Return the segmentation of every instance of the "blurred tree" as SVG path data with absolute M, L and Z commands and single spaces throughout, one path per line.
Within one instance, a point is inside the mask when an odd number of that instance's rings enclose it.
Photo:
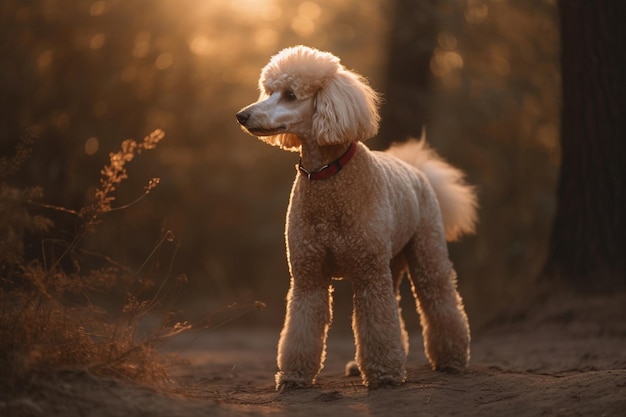
M 611 290 L 626 288 L 625 254 L 626 248 L 624 216 L 626 212 L 625 162 L 626 112 L 626 28 L 623 24 L 626 13 L 626 3 L 607 0 L 591 2 L 584 0 L 561 0 L 558 5 L 561 20 L 563 97 L 561 142 L 562 146 L 561 174 L 557 192 L 558 203 L 551 241 L 551 249 L 546 267 L 547 274 L 559 278 L 578 289 Z
M 418 2 L 411 0 L 395 0 L 388 51 L 388 55 L 385 82 L 385 100 L 382 110 L 382 123 L 377 145 L 385 147 L 393 141 L 404 140 L 411 136 L 419 137 L 422 129 L 429 120 L 429 103 L 432 99 L 430 61 L 436 42 L 437 32 L 436 5 L 438 0 L 430 0 Z

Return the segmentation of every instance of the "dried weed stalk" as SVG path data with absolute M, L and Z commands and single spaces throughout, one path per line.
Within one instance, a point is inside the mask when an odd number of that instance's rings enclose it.
M 154 149 L 164 136 L 163 131 L 157 130 L 138 142 L 130 139 L 123 142 L 120 151 L 110 154 L 110 163 L 103 168 L 100 183 L 92 203 L 78 211 L 46 205 L 39 202 L 43 194 L 40 188 L 17 189 L 4 183 L 7 177 L 14 174 L 29 155 L 33 137 L 28 135 L 20 140 L 13 157 L 0 159 L 0 284 L 0 399 L 20 391 L 31 375 L 56 369 L 77 369 L 152 383 L 166 380 L 164 359 L 156 354 L 155 348 L 169 337 L 189 329 L 189 324 L 176 322 L 171 315 L 166 317 L 159 328 L 146 336 L 138 337 L 137 330 L 140 320 L 166 298 L 174 295 L 186 280 L 184 276 L 171 279 L 171 267 L 155 295 L 145 298 L 129 290 L 122 314 L 123 319 L 115 322 L 103 311 L 90 302 L 90 294 L 95 290 L 107 290 L 120 283 L 130 289 L 139 280 L 142 267 L 136 272 L 112 263 L 100 269 L 81 273 L 79 244 L 87 234 L 103 221 L 103 214 L 128 207 L 147 195 L 158 183 L 158 177 L 151 180 L 140 197 L 132 203 L 113 208 L 114 193 L 122 181 L 127 178 L 126 164 L 144 151 Z M 74 236 L 59 256 L 52 260 L 24 259 L 23 241 L 27 232 L 45 233 L 54 226 L 45 216 L 31 214 L 32 204 L 42 207 L 55 209 L 75 215 L 79 225 Z M 165 231 L 152 250 L 150 257 L 163 245 L 174 240 L 172 231 Z M 74 267 L 62 268 L 66 263 Z

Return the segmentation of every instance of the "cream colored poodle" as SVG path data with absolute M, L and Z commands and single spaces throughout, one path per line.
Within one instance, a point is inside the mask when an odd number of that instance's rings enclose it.
M 286 223 L 287 253 L 291 277 L 291 286 L 287 296 L 287 313 L 278 348 L 276 388 L 311 386 L 322 368 L 325 357 L 327 331 L 332 321 L 332 279 L 350 279 L 353 286 L 353 326 L 356 344 L 356 361 L 365 385 L 371 388 L 389 384 L 396 385 L 404 382 L 408 340 L 399 309 L 399 283 L 408 271 L 421 320 L 426 354 L 433 368 L 440 370 L 463 370 L 469 359 L 470 331 L 461 298 L 456 289 L 456 275 L 448 256 L 446 238 L 452 241 L 462 234 L 474 231 L 477 203 L 473 189 L 464 183 L 462 172 L 444 162 L 420 140 L 396 146 L 384 153 L 371 151 L 361 142 L 377 134 L 379 97 L 363 78 L 346 69 L 333 54 L 302 46 L 282 50 L 263 68 L 259 81 L 260 99 L 237 113 L 237 119 L 246 131 L 270 144 L 300 153 L 300 161 L 291 194 Z

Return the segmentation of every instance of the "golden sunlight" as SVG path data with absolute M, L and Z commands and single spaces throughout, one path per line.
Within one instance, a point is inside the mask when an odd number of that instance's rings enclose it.
M 453 35 L 446 31 L 442 31 L 437 35 L 437 40 L 440 47 L 446 50 L 454 50 L 457 48 L 458 42 L 457 38 Z
M 172 53 L 168 52 L 161 52 L 157 57 L 154 64 L 157 69 L 161 70 L 165 70 L 169 68 L 173 63 L 174 61 L 174 57 Z
M 260 17 L 265 20 L 269 20 L 276 19 L 282 12 L 281 7 L 276 4 L 275 0 L 233 0 L 230 4 L 231 9 L 237 16 L 239 18 L 245 17 L 257 19 Z
M 138 73 L 138 69 L 137 67 L 133 65 L 129 65 L 122 70 L 120 74 L 120 79 L 126 83 L 130 83 L 134 81 L 137 77 Z
M 37 58 L 37 66 L 39 70 L 43 72 L 49 68 L 53 61 L 54 55 L 54 51 L 51 49 L 46 49 L 42 53 L 41 52 Z
M 255 42 L 258 47 L 267 50 L 271 49 L 275 49 L 276 46 L 279 40 L 279 35 L 277 31 L 273 29 L 269 28 L 263 28 L 258 30 L 255 34 Z
M 84 146 L 85 153 L 88 155 L 93 155 L 98 151 L 99 147 L 99 140 L 95 137 L 90 137 L 85 141 Z
M 493 71 L 500 77 L 506 77 L 511 73 L 511 68 L 509 60 L 510 52 L 508 47 L 499 44 L 491 46 L 490 51 L 491 58 Z
M 135 37 L 134 43 L 133 54 L 134 58 L 141 58 L 145 57 L 148 53 L 150 49 L 151 43 L 151 34 L 148 32 L 139 32 Z
M 455 70 L 463 68 L 464 63 L 461 55 L 456 51 L 445 51 L 439 48 L 435 49 L 431 63 L 431 71 L 435 76 L 442 77 Z
M 309 19 L 313 20 L 318 18 L 321 14 L 322 10 L 320 6 L 316 3 L 311 1 L 305 1 L 298 6 L 298 14 L 303 17 Z
M 297 15 L 292 18 L 291 23 L 291 27 L 294 32 L 303 37 L 307 37 L 313 34 L 316 30 L 316 21 L 320 16 L 322 12 L 321 8 L 317 3 L 309 1 L 305 1 L 298 6 L 297 11 Z
M 488 16 L 489 9 L 487 4 L 480 0 L 469 0 L 466 8 L 464 16 L 466 20 L 470 23 L 479 23 L 485 20 Z
M 102 0 L 98 0 L 94 2 L 93 2 L 90 7 L 90 11 L 89 11 L 91 16 L 99 16 L 103 14 L 106 10 L 107 6 L 106 2 Z
M 205 35 L 201 34 L 195 34 L 189 42 L 189 47 L 192 52 L 196 55 L 202 56 L 211 55 L 215 51 L 216 47 L 215 43 Z
M 456 37 L 450 33 L 442 30 L 437 37 L 437 42 L 439 46 L 434 49 L 430 64 L 430 68 L 433 75 L 440 78 L 444 86 L 450 89 L 454 89 L 459 87 L 461 83 L 460 71 L 464 66 L 464 60 L 458 49 L 458 41 Z
M 89 45 L 91 50 L 96 50 L 100 49 L 105 45 L 106 41 L 106 35 L 102 33 L 97 33 L 91 37 Z

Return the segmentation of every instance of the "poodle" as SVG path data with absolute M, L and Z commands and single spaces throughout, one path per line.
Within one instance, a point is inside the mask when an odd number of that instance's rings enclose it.
M 445 162 L 422 141 L 413 140 L 384 152 L 371 151 L 362 142 L 378 133 L 380 97 L 360 75 L 345 68 L 333 54 L 304 46 L 283 49 L 262 69 L 259 81 L 260 95 L 258 101 L 240 110 L 236 117 L 244 131 L 268 143 L 301 154 L 288 208 L 285 231 L 288 261 L 291 278 L 287 299 L 286 317 L 278 345 L 276 390 L 311 386 L 322 368 L 325 357 L 327 332 L 332 320 L 332 279 L 350 279 L 353 287 L 353 328 L 356 346 L 355 360 L 364 384 L 370 389 L 404 383 L 408 338 L 399 309 L 399 285 L 405 274 L 409 277 L 421 321 L 426 355 L 433 369 L 459 372 L 465 368 L 469 360 L 470 330 L 462 300 L 456 289 L 456 274 L 449 259 L 446 241 L 475 231 L 477 200 L 474 189 L 465 183 L 463 173 Z

